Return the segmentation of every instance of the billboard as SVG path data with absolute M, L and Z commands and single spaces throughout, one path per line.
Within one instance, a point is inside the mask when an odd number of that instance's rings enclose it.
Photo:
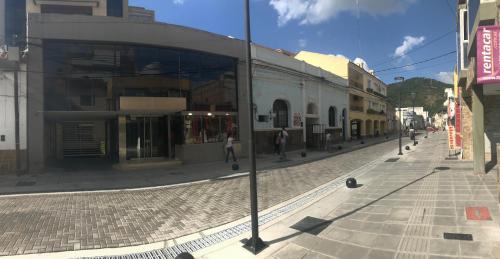
M 491 84 L 500 83 L 500 43 L 499 39 L 500 31 L 500 26 L 479 26 L 477 30 L 477 60 L 476 58 L 477 66 L 476 65 L 477 73 L 477 84 Z

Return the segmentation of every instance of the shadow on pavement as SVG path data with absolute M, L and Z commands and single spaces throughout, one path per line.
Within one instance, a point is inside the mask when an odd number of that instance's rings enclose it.
M 379 198 L 351 211 L 330 220 L 325 220 L 322 222 L 304 229 L 300 232 L 299 232 L 273 240 L 267 241 L 269 245 L 287 240 L 300 235 L 304 232 L 310 233 L 316 235 L 318 235 L 323 230 L 330 225 L 335 222 L 339 220 L 349 216 L 369 206 L 374 204 L 379 201 L 403 189 L 430 176 L 440 171 L 445 170 L 449 170 L 449 167 L 436 167 L 432 172 L 412 181 L 409 183 L 382 196 Z

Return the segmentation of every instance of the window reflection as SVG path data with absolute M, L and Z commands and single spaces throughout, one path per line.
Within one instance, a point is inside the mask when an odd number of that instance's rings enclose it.
M 237 139 L 237 102 L 236 59 L 197 51 L 145 46 L 80 43 L 60 41 L 45 41 L 44 46 L 44 69 L 45 111 L 120 111 L 120 97 L 186 97 L 187 112 L 172 118 L 174 127 L 179 126 L 179 131 L 173 132 L 176 144 L 192 144 L 222 142 L 230 131 Z
M 206 143 L 223 142 L 230 133 L 238 141 L 237 117 L 233 115 L 186 115 L 184 119 L 185 123 L 185 144 L 197 144 Z

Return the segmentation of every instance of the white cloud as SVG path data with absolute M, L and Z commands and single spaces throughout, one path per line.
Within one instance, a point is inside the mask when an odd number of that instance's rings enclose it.
M 278 14 L 278 25 L 282 26 L 293 20 L 297 20 L 301 24 L 319 24 L 333 18 L 338 14 L 342 12 L 357 12 L 356 0 L 270 0 L 269 4 L 275 9 Z M 396 13 L 404 13 L 410 5 L 418 0 L 359 0 L 359 12 L 375 16 L 384 15 L 388 15 Z
M 409 36 L 405 36 L 402 45 L 396 48 L 394 52 L 394 57 L 402 57 L 406 55 L 406 53 L 413 49 L 415 47 L 421 45 L 425 41 L 425 37 L 423 36 L 417 37 Z
M 349 60 L 351 60 L 349 58 L 341 54 L 336 54 L 338 55 L 333 54 L 329 54 L 329 55 L 334 57 L 343 58 Z
M 361 67 L 367 71 L 370 71 L 370 69 L 367 63 L 364 59 L 358 57 L 354 59 L 353 62 L 354 63 L 361 66 Z
M 173 3 L 176 4 L 180 5 L 184 4 L 186 0 L 173 0 Z
M 436 75 L 436 79 L 445 83 L 449 84 L 453 84 L 453 72 L 440 72 Z
M 306 47 L 308 42 L 307 39 L 300 39 L 299 38 L 298 43 L 301 48 L 305 48 Z

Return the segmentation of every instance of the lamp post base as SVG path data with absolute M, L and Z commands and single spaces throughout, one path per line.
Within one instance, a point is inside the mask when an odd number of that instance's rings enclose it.
M 259 238 L 256 239 L 254 244 L 252 237 L 249 239 L 244 239 L 240 242 L 244 244 L 243 247 L 244 248 L 249 251 L 256 255 L 263 250 L 269 246 Z

